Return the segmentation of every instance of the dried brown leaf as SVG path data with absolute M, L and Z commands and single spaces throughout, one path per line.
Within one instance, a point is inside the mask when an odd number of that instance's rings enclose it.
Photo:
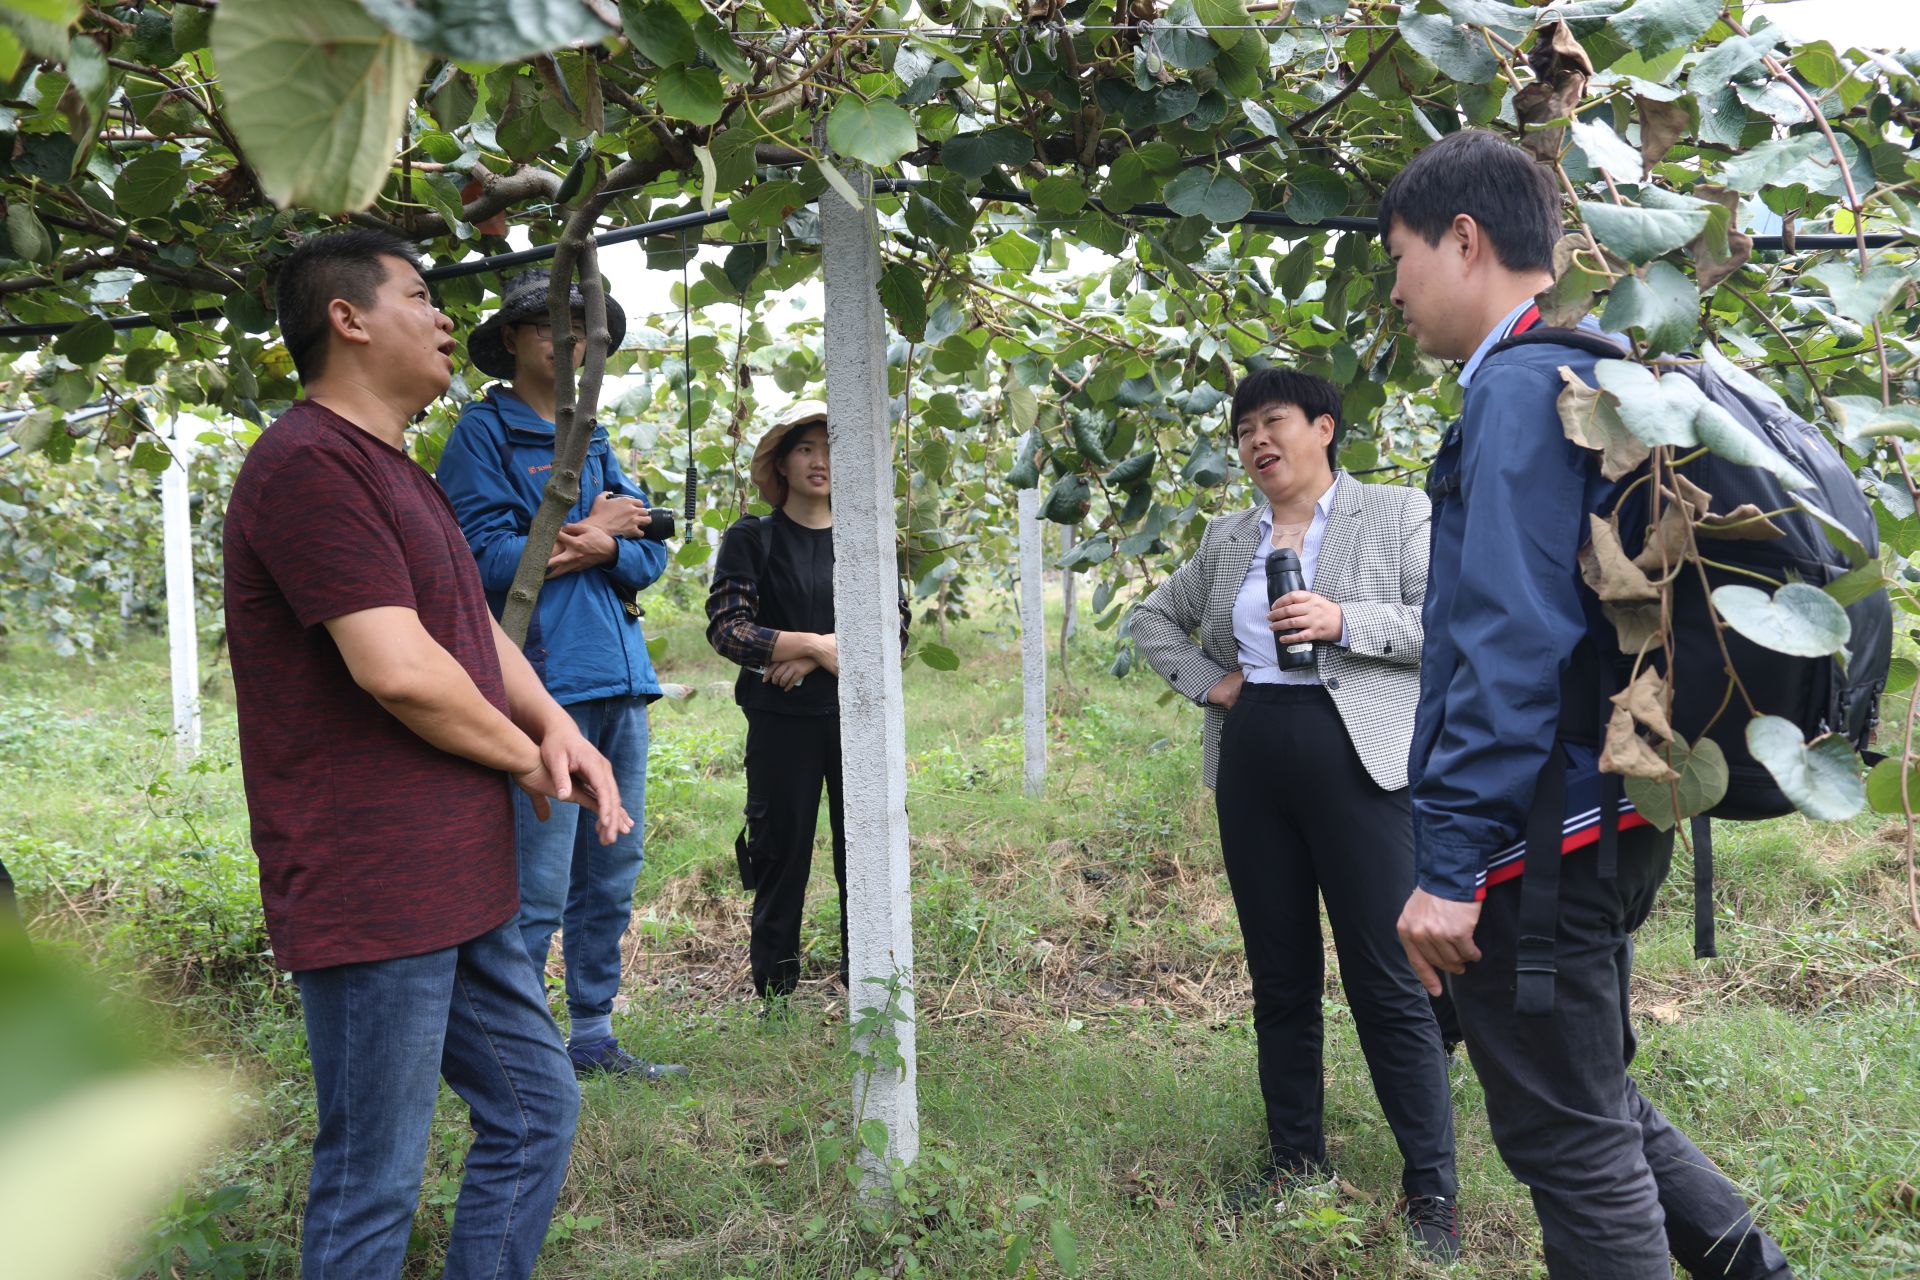
M 1621 652 L 1628 655 L 1638 656 L 1659 639 L 1662 633 L 1660 605 L 1656 602 L 1624 603 L 1602 602 L 1602 612 L 1615 627 Z
M 1697 523 L 1700 536 L 1731 540 L 1761 540 L 1783 536 L 1784 532 L 1753 504 L 1745 503 L 1728 513 L 1708 515 Z
M 1705 294 L 1739 271 L 1751 257 L 1753 246 L 1752 238 L 1748 233 L 1735 229 L 1728 232 L 1729 255 L 1723 258 L 1712 254 L 1702 240 L 1692 242 L 1689 248 L 1696 256 L 1696 283 L 1701 293 Z
M 1615 706 L 1628 712 L 1634 720 L 1652 732 L 1661 740 L 1671 740 L 1674 734 L 1666 712 L 1668 687 L 1664 676 L 1650 666 L 1644 668 L 1632 684 L 1609 699 Z
M 1894 1205 L 1920 1217 L 1920 1190 L 1909 1180 L 1902 1178 L 1889 1190 L 1889 1200 Z
M 1656 781 L 1673 781 L 1679 777 L 1636 731 L 1634 719 L 1624 708 L 1616 707 L 1608 723 L 1604 747 L 1598 765 L 1601 771 L 1631 777 L 1638 777 Z
M 1572 118 L 1584 94 L 1588 77 L 1576 71 L 1568 74 L 1555 81 L 1539 80 L 1525 86 L 1514 95 L 1513 104 L 1517 118 L 1524 124 L 1537 125 Z M 1543 162 L 1557 160 L 1565 144 L 1566 126 L 1557 126 L 1527 132 L 1520 142 L 1522 146 Z
M 1563 21 L 1542 26 L 1528 61 L 1536 79 L 1516 92 L 1513 103 L 1517 119 L 1527 125 L 1543 125 L 1550 121 L 1570 119 L 1577 109 L 1594 69 L 1590 58 Z M 1565 126 L 1558 126 L 1527 133 L 1520 144 L 1542 161 L 1557 160 L 1565 142 Z
M 1539 79 L 1546 80 L 1574 72 L 1590 77 L 1595 71 L 1592 61 L 1564 21 L 1556 20 L 1540 28 L 1540 35 L 1529 57 L 1529 65 Z
M 1727 187 L 1711 184 L 1698 184 L 1689 193 L 1696 198 L 1716 204 L 1727 210 L 1731 218 L 1731 228 L 1727 234 L 1727 253 L 1723 257 L 1712 249 L 1704 233 L 1689 243 L 1687 250 L 1696 260 L 1696 283 L 1701 293 L 1706 293 L 1744 266 L 1751 256 L 1753 246 L 1751 236 L 1738 229 L 1741 194 Z
M 1651 577 L 1665 577 L 1684 562 L 1689 553 L 1689 528 L 1692 523 L 1688 510 L 1679 502 L 1670 502 L 1663 506 L 1659 527 L 1647 540 L 1641 551 L 1633 560 L 1633 564 Z
M 1613 525 L 1601 516 L 1589 514 L 1591 538 L 1579 557 L 1582 577 L 1602 602 L 1649 602 L 1658 600 L 1657 589 L 1644 573 L 1627 558 Z
M 1672 491 L 1689 506 L 1693 515 L 1698 519 L 1711 511 L 1712 495 L 1691 480 L 1682 472 L 1676 470 L 1667 473 L 1674 486 Z
M 1645 166 L 1650 171 L 1692 127 L 1692 116 L 1685 104 L 1679 101 L 1665 102 L 1643 96 L 1637 98 L 1641 136 L 1640 149 Z
M 1558 161 L 1565 145 L 1566 127 L 1558 127 L 1528 132 L 1518 144 L 1539 162 L 1552 164 Z
M 1626 428 L 1612 402 L 1597 388 L 1589 387 L 1568 367 L 1562 366 L 1559 371 L 1565 385 L 1556 402 L 1566 437 L 1582 447 L 1601 453 L 1601 470 L 1605 479 L 1618 480 L 1636 470 L 1649 457 L 1649 449 Z
M 1594 242 L 1583 232 L 1565 234 L 1555 245 L 1553 256 L 1553 284 L 1536 296 L 1543 323 L 1555 327 L 1574 327 L 1597 304 L 1599 292 L 1608 288 L 1619 278 L 1632 270 L 1630 264 L 1603 249 L 1598 256 L 1594 252 Z

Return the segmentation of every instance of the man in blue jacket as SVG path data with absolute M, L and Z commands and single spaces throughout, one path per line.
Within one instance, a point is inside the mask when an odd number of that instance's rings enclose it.
M 1556 407 L 1564 366 L 1592 385 L 1596 355 L 1558 343 L 1495 348 L 1539 322 L 1534 296 L 1552 283 L 1552 251 L 1563 230 L 1558 198 L 1547 168 L 1493 134 L 1469 130 L 1426 148 L 1392 182 L 1381 200 L 1380 225 L 1397 273 L 1392 297 L 1421 351 L 1462 365 L 1463 406 L 1430 470 L 1428 489 L 1434 500 L 1419 701 L 1409 769 L 1417 883 L 1399 924 L 1416 975 L 1437 995 L 1446 973 L 1497 1145 L 1514 1176 L 1531 1189 L 1553 1280 L 1670 1280 L 1669 1252 L 1694 1276 L 1774 1278 L 1792 1275 L 1730 1182 L 1637 1089 L 1626 1071 L 1636 1049 L 1628 1005 L 1631 934 L 1644 920 L 1669 867 L 1673 836 L 1646 823 L 1596 765 L 1603 668 L 1619 648 L 1576 564 L 1593 513 L 1611 511 L 1621 482 L 1605 482 L 1587 451 L 1567 441 Z M 1549 885 L 1558 869 L 1557 904 L 1536 943 L 1522 926 L 1524 888 Z M 1609 804 L 1618 814 L 1614 830 L 1599 817 Z
M 579 501 L 557 537 L 524 653 L 551 693 L 610 762 L 635 827 L 612 845 L 601 846 L 577 805 L 554 802 L 550 819 L 539 822 L 525 798 L 515 798 L 522 940 L 543 978 L 553 932 L 562 926 L 569 1018 L 568 1050 L 578 1076 L 607 1073 L 650 1079 L 686 1072 L 683 1066 L 646 1063 L 624 1052 L 613 1035 L 610 1017 L 621 974 L 621 941 L 630 920 L 633 889 L 642 863 L 645 777 L 649 732 L 647 704 L 661 694 L 633 598 L 663 572 L 668 553 L 660 542 L 645 540 L 647 495 L 623 474 L 604 428 L 596 426 L 581 475 Z M 445 447 L 437 474 L 472 549 L 493 611 L 500 614 L 554 461 L 556 378 L 547 296 L 549 275 L 541 269 L 509 281 L 500 310 L 472 332 L 467 347 L 475 366 L 492 377 L 512 379 L 466 407 Z M 576 361 L 584 356 L 584 301 L 576 288 L 572 297 Z M 625 334 L 625 312 L 609 297 L 608 320 L 614 349 Z

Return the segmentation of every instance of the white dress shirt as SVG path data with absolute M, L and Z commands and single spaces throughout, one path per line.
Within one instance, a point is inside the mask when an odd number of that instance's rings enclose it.
M 1265 568 L 1266 557 L 1273 549 L 1273 519 L 1270 505 L 1260 510 L 1258 540 L 1233 608 L 1233 629 L 1241 668 L 1248 683 L 1265 684 L 1270 683 L 1312 685 L 1322 683 L 1317 666 L 1288 670 L 1278 667 L 1275 636 L 1268 621 L 1269 609 Z M 1317 500 L 1300 552 L 1303 580 L 1311 591 L 1333 496 L 1343 479 L 1337 471 L 1330 486 Z M 1344 647 L 1346 640 L 1344 622 L 1339 643 Z
M 1535 299 L 1529 298 L 1516 306 L 1485 336 L 1457 375 L 1457 383 L 1463 390 L 1468 387 L 1493 346 L 1511 336 L 1514 328 L 1525 313 L 1536 305 Z

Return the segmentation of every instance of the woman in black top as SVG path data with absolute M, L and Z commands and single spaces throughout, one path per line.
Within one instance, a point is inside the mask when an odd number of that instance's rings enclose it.
M 791 993 L 799 977 L 800 928 L 822 782 L 826 787 L 841 911 L 841 979 L 846 980 L 845 844 L 842 799 L 829 455 L 825 406 L 816 400 L 797 403 L 758 443 L 751 467 L 752 479 L 774 512 L 766 517 L 745 517 L 730 527 L 720 545 L 708 605 L 708 639 L 718 653 L 741 666 L 734 693 L 747 718 L 745 828 L 736 843 L 743 883 L 755 893 L 750 948 L 753 982 L 762 997 Z

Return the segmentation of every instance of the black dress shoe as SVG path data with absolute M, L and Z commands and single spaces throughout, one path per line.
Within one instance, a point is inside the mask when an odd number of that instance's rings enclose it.
M 1421 1252 L 1442 1263 L 1452 1263 L 1461 1255 L 1456 1204 L 1449 1198 L 1438 1196 L 1411 1197 L 1404 1211 L 1408 1234 Z

